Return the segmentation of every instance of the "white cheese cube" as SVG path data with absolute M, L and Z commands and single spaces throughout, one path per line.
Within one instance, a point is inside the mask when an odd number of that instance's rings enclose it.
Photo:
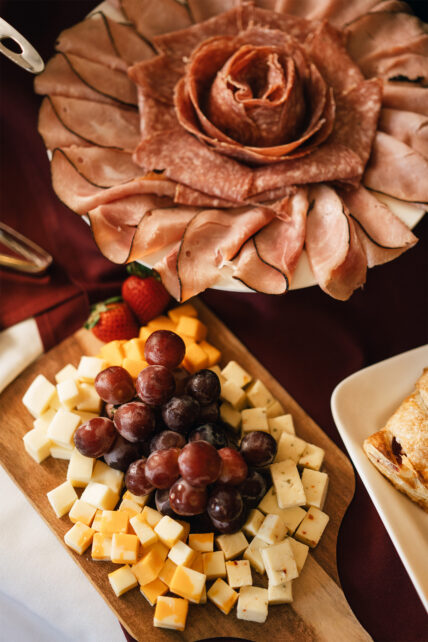
M 230 534 L 223 534 L 216 537 L 216 542 L 219 547 L 223 552 L 226 560 L 233 559 L 240 555 L 245 551 L 248 546 L 248 543 L 242 531 L 237 531 L 236 533 Z
M 241 413 L 237 410 L 232 407 L 228 402 L 223 402 L 220 406 L 220 417 L 222 421 L 232 427 L 236 432 L 240 428 L 241 422 Z
M 291 414 L 285 414 L 273 418 L 269 418 L 268 421 L 270 433 L 278 442 L 283 432 L 294 435 L 295 431 L 293 419 Z
M 242 528 L 242 529 L 246 535 L 252 537 L 256 536 L 259 529 L 264 519 L 264 515 L 257 509 L 252 509 L 249 513 L 246 521 Z
M 24 446 L 26 451 L 37 463 L 41 463 L 43 461 L 49 456 L 52 443 L 45 433 L 43 429 L 35 428 L 25 434 L 23 438 Z
M 248 560 L 253 568 L 259 573 L 262 574 L 265 572 L 264 562 L 261 554 L 261 550 L 270 546 L 265 542 L 256 536 L 251 542 L 246 550 L 243 555 L 244 559 Z
M 118 493 L 116 493 L 110 488 L 104 484 L 96 482 L 90 481 L 84 490 L 81 496 L 82 500 L 102 510 L 113 510 L 118 502 L 119 497 Z
M 272 478 L 276 492 L 277 501 L 280 508 L 288 508 L 296 506 L 304 506 L 306 503 L 306 498 L 301 480 L 295 462 L 289 459 L 271 465 L 270 467 Z
M 80 422 L 80 418 L 79 416 L 64 409 L 60 408 L 55 414 L 48 428 L 47 435 L 52 441 L 61 446 L 66 447 L 74 446 L 73 437 L 76 430 Z
M 49 426 L 56 413 L 55 409 L 50 408 L 33 421 L 33 427 L 41 431 L 46 435 Z
M 306 511 L 300 507 L 295 507 L 283 509 L 279 508 L 277 500 L 275 487 L 273 485 L 265 495 L 261 501 L 258 507 L 265 514 L 271 513 L 280 515 L 286 525 L 289 532 L 293 533 L 306 515 Z
M 32 415 L 36 418 L 46 411 L 50 405 L 51 401 L 54 396 L 56 391 L 54 385 L 48 381 L 44 375 L 39 374 L 33 381 L 27 390 L 23 397 L 22 402 Z
M 156 525 L 160 522 L 163 516 L 160 512 L 148 506 L 145 506 L 141 514 L 143 520 L 150 526 L 154 529 Z
M 95 530 L 80 522 L 76 522 L 70 530 L 65 533 L 64 538 L 65 543 L 76 552 L 81 555 L 82 555 L 91 544 Z
M 261 553 L 270 585 L 275 586 L 294 579 L 298 576 L 298 572 L 292 549 L 287 538 L 286 540 L 262 550 Z
M 110 467 L 106 464 L 98 459 L 95 463 L 92 474 L 91 481 L 101 483 L 99 484 L 104 484 L 110 488 L 116 493 L 120 493 L 123 484 L 124 474 L 122 471 Z
M 159 538 L 167 547 L 172 548 L 181 537 L 184 531 L 183 526 L 177 521 L 166 515 L 161 518 L 154 528 L 155 532 Z
M 288 537 L 287 540 L 291 547 L 294 557 L 299 575 L 300 575 L 302 569 L 306 561 L 309 550 L 309 547 L 305 544 L 294 539 L 295 538 Z
M 293 602 L 292 591 L 292 581 L 288 581 L 283 583 L 276 586 L 272 586 L 269 582 L 268 587 L 268 598 L 269 604 L 285 604 Z
M 56 388 L 55 387 L 55 392 L 50 403 L 50 408 L 55 410 L 59 410 L 62 406 L 59 400 Z
M 248 586 L 252 585 L 252 576 L 251 572 L 250 563 L 248 560 L 234 560 L 226 562 L 226 568 L 228 581 L 229 585 L 233 588 L 239 588 L 244 586 Z
M 317 508 L 311 506 L 308 511 L 304 519 L 298 528 L 294 536 L 296 539 L 313 548 L 317 545 L 329 520 L 329 516 Z
M 226 577 L 225 557 L 223 551 L 216 551 L 214 552 L 210 552 L 202 553 L 203 573 L 206 575 L 207 579 L 211 579 L 222 578 Z
M 60 403 L 69 410 L 72 410 L 76 405 L 79 399 L 80 393 L 76 381 L 72 379 L 66 379 L 57 384 L 57 392 Z
M 275 458 L 275 462 L 280 462 L 289 459 L 293 460 L 297 464 L 306 446 L 306 442 L 299 438 L 286 432 L 283 432 L 280 437 L 278 443 L 278 450 Z
M 67 480 L 75 487 L 86 487 L 91 480 L 92 471 L 95 459 L 83 455 L 75 448 L 72 453 L 69 463 L 67 473 Z
M 78 377 L 77 369 L 71 364 L 67 364 L 55 375 L 55 379 L 58 384 L 68 379 L 72 379 L 76 381 Z
M 164 596 L 159 596 L 157 600 L 153 623 L 155 627 L 184 631 L 185 627 L 188 610 L 188 601 L 185 599 L 176 598 Z
M 303 471 L 301 479 L 306 497 L 306 506 L 313 506 L 322 510 L 324 505 L 325 500 L 327 493 L 329 477 L 326 473 L 306 468 Z
M 99 372 L 105 368 L 105 361 L 96 357 L 86 356 L 82 356 L 79 363 L 77 370 L 78 377 L 81 382 L 89 383 L 93 383 L 95 379 Z
M 207 592 L 207 598 L 211 601 L 226 615 L 230 612 L 238 598 L 238 593 L 233 590 L 222 578 L 218 578 Z
M 138 582 L 131 570 L 130 565 L 125 565 L 108 574 L 108 578 L 114 592 L 117 597 L 119 597 L 129 590 L 138 586 Z
M 320 470 L 324 459 L 325 451 L 321 448 L 312 444 L 306 444 L 306 447 L 302 454 L 298 462 L 300 466 L 314 470 Z
M 196 555 L 196 551 L 193 550 L 182 541 L 179 539 L 169 551 L 168 556 L 176 565 L 190 566 Z
M 246 392 L 248 401 L 250 406 L 255 407 L 262 407 L 266 408 L 273 403 L 274 399 L 273 397 L 266 387 L 260 380 L 256 380 L 247 388 Z
M 79 383 L 79 399 L 76 407 L 78 411 L 96 413 L 98 416 L 101 411 L 102 401 L 95 389 L 94 384 L 84 383 Z
M 59 518 L 68 513 L 74 503 L 78 497 L 73 487 L 69 481 L 65 481 L 60 485 L 48 492 L 47 495 L 48 500 L 52 507 L 57 517 Z
M 70 460 L 72 454 L 75 447 L 70 446 L 68 447 L 60 446 L 51 442 L 50 453 L 51 457 L 58 459 L 66 460 Z
M 226 381 L 222 386 L 221 393 L 221 398 L 226 401 L 230 403 L 232 407 L 236 410 L 242 410 L 246 405 L 246 395 L 244 391 L 232 381 Z
M 276 399 L 274 399 L 273 402 L 268 405 L 266 411 L 267 409 L 267 415 L 268 419 L 270 418 L 274 418 L 280 416 L 284 414 L 284 409 L 281 403 Z
M 256 431 L 260 431 L 269 432 L 268 422 L 265 408 L 250 408 L 242 410 L 241 415 L 241 424 L 243 432 Z
M 287 528 L 281 517 L 276 514 L 267 514 L 256 536 L 270 545 L 276 544 L 282 540 L 283 540 L 287 533 Z
M 151 494 L 147 495 L 139 496 L 135 495 L 128 490 L 123 494 L 123 500 L 128 499 L 138 504 L 141 508 L 145 506 L 150 498 Z
M 234 382 L 238 387 L 242 388 L 248 384 L 252 379 L 251 375 L 246 371 L 235 361 L 231 360 L 223 369 L 221 372 L 222 376 L 228 381 Z
M 261 623 L 266 621 L 268 613 L 268 590 L 262 588 L 250 586 L 247 586 L 240 589 L 237 607 L 237 618 L 239 619 Z
M 189 546 L 195 551 L 204 552 L 213 552 L 214 548 L 214 533 L 196 533 L 194 534 L 189 534 L 188 541 Z
M 142 509 L 142 507 L 138 504 L 128 499 L 122 499 L 122 500 L 118 508 L 118 512 L 119 511 L 127 512 L 130 519 L 136 515 L 141 513 Z
M 68 515 L 71 522 L 75 523 L 80 522 L 90 527 L 96 512 L 96 508 L 77 498 L 70 510 Z

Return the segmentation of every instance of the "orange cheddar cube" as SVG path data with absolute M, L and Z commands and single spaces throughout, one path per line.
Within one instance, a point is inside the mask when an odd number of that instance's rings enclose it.
M 158 330 L 169 330 L 175 332 L 176 328 L 176 323 L 172 319 L 165 316 L 159 316 L 149 321 L 147 325 L 151 332 Z
M 190 566 L 192 569 L 201 573 L 204 573 L 204 568 L 202 554 L 203 553 L 197 552 L 195 557 L 193 561 Z
M 193 374 L 199 370 L 207 367 L 209 362 L 208 357 L 204 350 L 196 343 L 186 346 L 186 351 L 185 356 L 183 360 L 183 365 L 185 369 L 189 372 Z
M 182 305 L 172 309 L 168 311 L 168 315 L 173 322 L 177 324 L 181 316 L 194 317 L 198 316 L 196 308 L 190 303 L 186 303 Z
M 178 565 L 171 580 L 170 591 L 194 603 L 199 603 L 205 586 L 206 579 L 205 575 L 187 567 Z
M 145 343 L 149 336 L 152 334 L 153 330 L 151 329 L 147 326 L 142 326 L 140 329 L 139 335 L 139 339 L 143 341 Z
M 198 342 L 206 339 L 207 332 L 207 328 L 198 318 L 183 315 L 179 318 L 176 329 L 176 332 L 181 335 L 182 334 L 192 338 L 193 340 Z
M 159 596 L 156 606 L 153 623 L 155 627 L 184 631 L 188 612 L 188 600 L 164 596 Z
M 140 585 L 143 586 L 151 582 L 157 578 L 165 562 L 156 550 L 152 550 L 144 556 L 140 561 L 132 566 L 132 570 Z
M 107 343 L 101 348 L 100 353 L 100 358 L 106 361 L 109 365 L 116 366 L 120 366 L 124 357 L 123 345 L 126 343 L 126 340 L 115 340 Z
M 134 338 L 127 341 L 122 346 L 124 354 L 124 357 L 133 360 L 140 360 L 144 361 L 144 341 L 138 338 Z
M 211 367 L 219 363 L 221 356 L 221 352 L 215 347 L 203 339 L 198 345 L 203 349 L 206 354 L 208 358 L 208 367 Z
M 121 533 L 114 533 L 112 537 L 111 560 L 113 563 L 124 564 L 129 563 L 134 564 L 137 562 L 139 549 L 139 541 L 136 535 Z
M 111 536 L 115 533 L 127 533 L 128 529 L 128 525 L 129 519 L 128 514 L 124 511 L 107 510 L 103 510 L 101 518 L 100 528 L 100 532 L 106 535 Z
M 144 554 L 154 550 L 161 557 L 163 562 L 166 560 L 168 555 L 169 549 L 166 545 L 159 541 L 155 542 L 155 543 L 148 546 L 144 549 Z
M 140 587 L 140 591 L 150 604 L 151 606 L 155 605 L 159 597 L 163 595 L 168 592 L 168 586 L 162 581 L 158 578 L 157 578 L 151 582 Z
M 127 370 L 133 379 L 136 379 L 141 371 L 149 365 L 146 361 L 139 359 L 131 359 L 127 357 L 123 359 L 121 364 L 123 368 Z
M 103 534 L 99 532 L 95 532 L 93 537 L 91 553 L 92 559 L 95 561 L 111 561 L 112 537 Z

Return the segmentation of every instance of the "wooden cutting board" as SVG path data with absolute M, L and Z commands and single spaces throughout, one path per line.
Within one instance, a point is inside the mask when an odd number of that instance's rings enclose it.
M 72 526 L 67 516 L 57 519 L 46 497 L 47 492 L 65 480 L 68 462 L 49 458 L 39 465 L 25 452 L 21 438 L 32 426 L 33 419 L 22 404 L 22 397 L 35 375 L 42 373 L 52 382 L 56 372 L 69 362 L 77 366 L 82 354 L 96 354 L 101 344 L 89 331 L 81 330 L 41 357 L 7 388 L 0 397 L 0 415 L 2 419 L 2 428 L 0 432 L 0 462 L 66 548 L 115 613 L 128 632 L 138 640 L 184 640 L 191 642 L 212 637 L 224 636 L 246 638 L 255 642 L 267 639 L 282 641 L 365 641 L 371 639 L 355 618 L 340 587 L 336 563 L 336 545 L 339 527 L 354 492 L 354 473 L 349 460 L 278 383 L 209 309 L 200 302 L 196 301 L 201 320 L 209 327 L 208 339 L 222 351 L 222 363 L 234 358 L 255 377 L 260 378 L 272 393 L 293 416 L 298 436 L 324 448 L 326 453 L 324 469 L 330 476 L 329 492 L 324 510 L 329 514 L 330 520 L 319 545 L 310 554 L 301 575 L 293 584 L 294 602 L 290 605 L 270 606 L 267 622 L 262 625 L 238 620 L 233 612 L 225 617 L 212 603 L 202 606 L 190 605 L 187 628 L 183 633 L 152 628 L 153 610 L 136 588 L 120 598 L 115 597 L 106 575 L 118 566 L 109 563 L 92 562 L 89 551 L 80 557 L 63 543 L 64 534 Z M 259 584 L 266 584 L 265 580 L 253 573 Z

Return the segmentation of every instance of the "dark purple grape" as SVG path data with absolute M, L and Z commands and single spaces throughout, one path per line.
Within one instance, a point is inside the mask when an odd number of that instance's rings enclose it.
M 200 406 L 200 411 L 198 421 L 200 424 L 211 423 L 218 423 L 220 415 L 219 409 L 218 402 L 214 402 L 208 405 Z
M 173 510 L 170 505 L 169 494 L 169 488 L 165 489 L 157 489 L 155 493 L 155 502 L 157 510 L 163 515 L 167 515 L 171 517 L 176 517 L 176 513 Z
M 104 417 L 95 417 L 86 422 L 79 427 L 74 434 L 74 442 L 78 451 L 85 456 L 95 458 L 100 457 L 110 450 L 117 435 L 117 432 L 112 421 Z
M 198 418 L 200 406 L 198 402 L 193 398 L 187 395 L 184 395 L 180 397 L 174 396 L 162 407 L 162 417 L 164 422 L 169 429 L 185 434 L 192 428 Z
M 220 394 L 220 382 L 217 375 L 212 371 L 208 369 L 202 369 L 191 376 L 186 385 L 186 392 L 197 400 L 202 405 L 206 405 L 211 404 L 219 398 Z
M 145 473 L 146 462 L 146 458 L 141 458 L 131 464 L 128 469 L 125 476 L 125 485 L 130 492 L 138 496 L 146 495 L 155 490 L 153 486 L 148 480 Z
M 117 435 L 112 447 L 108 452 L 104 454 L 104 461 L 112 468 L 126 472 L 131 463 L 140 458 L 140 451 L 138 445 L 125 440 L 121 435 Z
M 225 534 L 230 534 L 236 532 L 241 529 L 245 522 L 246 516 L 246 511 L 242 510 L 236 517 L 230 520 L 225 520 L 223 521 L 210 517 L 211 522 L 214 529 L 219 532 Z
M 246 479 L 248 471 L 248 466 L 240 453 L 235 449 L 226 447 L 218 450 L 218 453 L 222 459 L 222 467 L 218 482 L 223 484 L 238 485 Z
M 146 461 L 145 474 L 147 479 L 155 488 L 162 489 L 170 488 L 173 483 L 179 478 L 178 457 L 180 453 L 180 448 L 168 448 L 170 449 L 159 450 L 151 453 Z
M 133 401 L 122 405 L 115 411 L 113 422 L 118 432 L 127 440 L 131 442 L 144 442 L 151 436 L 155 428 L 155 416 L 152 408 L 141 402 L 137 401 Z
M 272 463 L 277 453 L 277 444 L 275 439 L 268 433 L 261 431 L 251 431 L 243 437 L 240 447 L 240 452 L 249 466 L 260 467 L 266 466 Z
M 229 522 L 236 519 L 243 511 L 244 506 L 242 496 L 236 487 L 223 485 L 217 485 L 212 491 L 209 498 L 207 508 L 208 514 L 211 519 L 215 519 L 219 522 Z
M 203 440 L 209 443 L 217 449 L 223 448 L 228 446 L 228 440 L 224 430 L 220 427 L 213 424 L 205 424 L 196 428 L 189 434 L 188 439 L 189 442 L 198 441 Z
M 178 458 L 178 462 L 180 473 L 184 479 L 194 486 L 204 486 L 212 483 L 216 481 L 220 473 L 222 461 L 216 449 L 210 444 L 204 441 L 195 441 L 184 446 Z
M 135 395 L 135 388 L 133 380 L 129 372 L 120 366 L 112 366 L 99 372 L 95 379 L 94 385 L 97 392 L 103 401 L 114 404 L 119 404 L 129 402 Z
M 257 471 L 254 470 L 249 472 L 247 478 L 237 487 L 243 499 L 245 506 L 252 508 L 256 507 L 260 502 L 266 493 L 267 491 L 267 483 L 263 476 Z
M 169 494 L 170 505 L 176 514 L 188 516 L 202 514 L 206 508 L 208 495 L 205 487 L 195 487 L 190 484 L 184 479 L 180 478 L 173 485 L 170 489 Z
M 182 362 L 185 355 L 185 345 L 181 337 L 172 331 L 161 329 L 154 332 L 150 335 L 145 344 L 144 351 L 145 357 L 147 362 L 152 365 L 161 365 L 171 369 L 177 368 Z
M 138 376 L 136 383 L 137 394 L 143 402 L 150 406 L 160 406 L 167 402 L 172 396 L 175 390 L 175 380 L 172 372 L 162 365 L 150 365 L 142 370 Z
M 169 430 L 164 430 L 153 437 L 150 443 L 150 452 L 172 448 L 183 448 L 186 443 L 185 437 L 181 434 L 177 432 Z

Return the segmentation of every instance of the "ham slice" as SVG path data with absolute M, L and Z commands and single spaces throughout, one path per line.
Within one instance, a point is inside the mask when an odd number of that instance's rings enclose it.
M 406 82 L 384 82 L 383 97 L 382 102 L 383 106 L 400 110 L 413 112 L 428 116 L 428 88 L 418 86 L 414 86 Z
M 373 8 L 380 0 L 350 0 L 277 0 L 276 11 L 297 15 L 312 20 L 327 20 L 333 25 L 337 27 L 342 27 L 349 22 Z
M 52 104 L 52 99 L 48 96 L 43 99 L 39 112 L 38 121 L 38 130 L 44 141 L 46 148 L 51 150 L 57 147 L 67 147 L 73 145 L 86 146 L 91 144 L 67 129 L 58 118 Z
M 250 238 L 242 247 L 237 257 L 233 260 L 234 270 L 233 278 L 238 280 L 248 287 L 258 292 L 280 295 L 285 293 L 288 286 L 286 278 L 280 271 L 260 258 L 255 245 L 254 238 Z
M 104 215 L 103 208 L 110 207 L 105 205 L 97 208 L 88 213 L 92 232 L 96 244 L 104 256 L 114 263 L 120 264 L 125 263 L 128 258 L 133 238 L 136 231 L 136 227 L 123 224 L 119 226 L 112 224 Z
M 416 113 L 386 108 L 381 111 L 379 125 L 379 129 L 384 132 L 405 143 L 414 150 L 428 159 L 428 116 L 424 116 Z
M 122 184 L 142 176 L 141 168 L 133 162 L 131 153 L 110 149 L 105 149 L 98 147 L 79 147 L 73 146 L 64 151 L 68 160 L 74 167 L 78 173 L 93 185 L 98 187 L 107 188 Z
M 178 301 L 180 297 L 180 283 L 177 270 L 177 261 L 180 244 L 177 244 L 173 249 L 154 265 L 154 269 L 159 273 L 163 284 L 170 294 L 174 298 Z
M 121 0 L 122 9 L 126 16 L 135 26 L 138 33 L 150 40 L 157 35 L 174 31 L 190 26 L 192 23 L 189 13 L 183 5 L 176 0 L 162 0 L 162 8 L 159 7 L 159 0 Z
M 188 0 L 188 3 L 194 22 L 197 23 L 204 21 L 217 15 L 230 10 L 241 5 L 241 0 Z
M 353 222 L 336 192 L 330 187 L 321 185 L 311 188 L 309 198 L 312 204 L 307 219 L 306 248 L 311 269 L 320 287 L 332 297 L 341 300 L 347 300 L 355 289 L 363 285 L 366 277 L 367 261 Z
M 370 160 L 363 178 L 364 185 L 370 188 L 405 201 L 424 203 L 428 203 L 428 160 L 404 143 L 383 132 L 378 132 L 376 135 Z
M 237 254 L 244 243 L 273 218 L 274 214 L 272 210 L 261 207 L 245 207 L 229 210 L 203 210 L 192 219 L 184 232 L 177 260 L 177 269 L 180 282 L 180 300 L 184 301 L 216 283 L 220 276 L 219 270 L 225 262 L 229 261 Z

